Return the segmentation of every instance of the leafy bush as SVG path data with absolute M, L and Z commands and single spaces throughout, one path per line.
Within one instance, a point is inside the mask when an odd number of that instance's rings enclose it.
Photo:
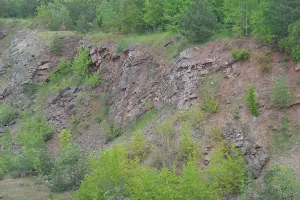
M 14 110 L 10 105 L 6 104 L 0 104 L 0 126 L 8 125 L 13 119 L 15 114 Z
M 202 97 L 202 108 L 206 111 L 212 113 L 217 113 L 219 109 L 219 107 L 218 103 L 216 99 L 216 95 L 213 93 L 209 93 L 211 94 L 207 94 Z
M 247 50 L 243 49 L 241 50 L 233 50 L 232 52 L 232 56 L 234 60 L 240 61 L 244 61 L 249 59 L 250 57 L 250 52 Z
M 72 136 L 70 131 L 69 131 L 65 129 L 63 130 L 62 130 L 59 136 L 60 138 L 60 149 L 63 150 L 67 149 L 71 147 L 71 144 L 70 140 Z
M 234 148 L 228 148 L 221 147 L 214 149 L 212 154 L 212 158 L 208 167 L 205 171 L 210 178 L 211 176 L 210 184 L 214 184 L 214 188 L 218 190 L 220 194 L 238 194 L 244 190 L 245 184 L 245 178 L 246 166 L 243 164 L 244 162 L 243 156 L 239 154 L 238 150 Z
M 281 131 L 284 136 L 286 137 L 290 135 L 290 121 L 288 115 L 286 114 L 283 119 L 281 127 Z
M 86 158 L 85 154 L 81 150 L 79 146 L 80 145 L 71 145 L 70 147 L 62 149 L 62 150 L 59 155 L 56 159 L 55 162 L 54 167 L 50 176 L 51 189 L 54 191 L 58 192 L 62 192 L 71 189 L 75 189 L 79 186 L 81 181 L 84 177 L 84 175 L 86 172 Z
M 126 40 L 123 40 L 121 41 L 117 44 L 116 49 L 117 53 L 121 53 L 124 52 L 125 47 L 129 44 L 128 43 Z
M 272 56 L 272 52 L 271 51 L 267 51 L 264 56 L 261 56 L 257 55 L 257 60 L 259 64 L 265 65 L 271 62 L 272 62 L 273 58 Z
M 92 73 L 92 74 L 85 78 L 85 85 L 86 85 L 90 86 L 94 88 L 95 87 L 101 83 L 101 77 L 96 73 Z
M 203 127 L 204 123 L 204 114 L 203 114 L 200 106 L 194 106 L 196 105 L 192 106 L 186 111 L 182 113 L 181 119 L 184 121 L 188 121 L 194 127 L 192 128 L 201 129 Z
M 123 199 L 125 194 L 125 190 L 124 186 L 128 177 L 128 173 L 135 171 L 133 170 L 129 171 L 129 165 L 128 154 L 124 148 L 118 145 L 112 148 L 111 150 L 107 150 L 101 153 L 98 158 L 94 155 L 89 161 L 89 168 L 92 173 L 85 175 L 84 179 L 81 184 L 77 195 L 80 200 L 108 199 L 119 199 Z
M 261 71 L 264 72 L 270 72 L 272 70 L 272 66 L 268 65 L 261 65 L 260 68 Z
M 163 120 L 161 123 L 157 124 L 156 129 L 159 138 L 157 142 L 158 142 L 160 147 L 159 150 L 163 162 L 166 167 L 170 168 L 173 166 L 176 156 L 177 146 L 176 136 L 177 138 L 177 133 L 174 125 L 178 116 L 175 115 L 171 117 Z
M 51 138 L 52 134 L 54 131 L 54 127 L 48 123 L 43 114 L 40 112 L 33 114 L 31 114 L 27 112 L 23 112 L 23 116 L 21 122 L 21 132 L 18 136 L 17 134 L 17 139 L 20 144 L 24 146 L 24 148 L 29 150 L 32 149 L 40 149 L 44 148 L 45 144 L 45 141 L 49 140 Z
M 76 57 L 73 63 L 73 67 L 72 67 L 74 75 L 80 84 L 81 84 L 88 75 L 89 73 L 89 68 L 91 63 L 91 59 L 89 54 L 89 50 L 88 49 L 84 49 L 86 50 L 79 49 L 79 52 Z
M 98 156 L 93 156 L 89 162 L 89 169 L 92 171 L 84 177 L 77 195 L 79 200 L 108 199 L 130 199 L 134 200 L 145 199 L 202 199 L 215 200 L 222 199 L 225 194 L 238 194 L 244 189 L 245 181 L 245 167 L 242 156 L 234 149 L 227 150 L 222 147 L 214 151 L 212 159 L 213 165 L 209 165 L 207 169 L 201 170 L 197 159 L 191 160 L 184 165 L 181 173 L 177 173 L 176 166 L 171 170 L 165 167 L 160 170 L 153 169 L 139 164 L 139 160 L 129 160 L 128 153 L 124 147 L 117 145 L 111 149 L 103 152 Z
M 296 62 L 300 61 L 300 44 L 299 40 L 300 24 L 300 20 L 296 20 L 293 24 L 290 24 L 288 28 L 288 33 L 289 33 L 288 37 L 281 39 L 279 43 L 280 48 L 288 53 L 293 57 Z
M 178 155 L 179 160 L 186 162 L 191 158 L 197 158 L 199 153 L 198 144 L 192 140 L 191 133 L 192 135 L 192 128 L 190 122 L 186 121 L 184 122 L 182 122 L 180 129 L 180 142 L 179 146 Z
M 113 140 L 119 136 L 121 135 L 121 129 L 116 122 L 115 122 L 111 124 L 109 122 L 105 121 L 103 121 L 103 125 L 104 131 L 106 135 L 107 136 L 109 141 Z
M 133 158 L 137 157 L 141 159 L 142 159 L 146 156 L 147 152 L 149 149 L 149 145 L 146 140 L 144 135 L 143 134 L 141 130 L 134 132 L 129 148 L 129 154 L 131 158 Z
M 289 88 L 286 78 L 282 77 L 277 77 L 274 84 L 272 92 L 272 103 L 274 107 L 281 108 L 288 107 L 291 102 L 292 97 Z
M 53 38 L 50 44 L 50 50 L 53 54 L 57 55 L 61 55 L 62 53 L 63 43 L 61 39 L 57 33 Z
M 255 86 L 249 86 L 248 91 L 246 98 L 249 106 L 250 108 L 250 110 L 253 115 L 253 116 L 258 117 L 259 115 L 257 99 L 255 90 Z
M 203 42 L 213 35 L 215 28 L 216 30 L 217 22 L 217 17 L 214 15 L 213 10 L 210 6 L 203 1 L 201 0 L 197 0 L 199 1 L 195 1 L 194 5 L 188 10 L 185 16 L 182 21 L 180 26 L 182 34 L 188 39 L 195 42 Z
M 69 61 L 67 61 L 63 59 L 61 59 L 59 63 L 58 68 L 59 69 L 61 74 L 66 75 L 70 73 L 71 71 L 72 73 L 72 63 Z
M 281 165 L 275 162 L 271 170 L 267 171 L 264 177 L 264 185 L 260 184 L 258 188 L 251 186 L 249 188 L 245 195 L 245 199 L 250 200 L 261 200 L 270 199 L 274 200 L 291 199 L 300 199 L 300 182 L 297 178 L 295 170 L 288 166 Z

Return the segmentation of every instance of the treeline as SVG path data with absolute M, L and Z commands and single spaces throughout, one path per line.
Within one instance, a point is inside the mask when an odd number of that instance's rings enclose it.
M 300 44 L 299 40 L 300 20 L 300 0 L 53 0 L 2 0 L 0 3 L 0 16 L 5 17 L 34 17 L 46 27 L 52 30 L 74 30 L 82 32 L 87 32 L 97 27 L 105 31 L 119 32 L 125 34 L 164 31 L 168 31 L 179 32 L 192 41 L 197 42 L 202 42 L 206 40 L 214 34 L 226 31 L 235 37 L 252 36 L 266 43 L 274 45 L 289 53 L 294 57 L 296 61 L 300 61 Z

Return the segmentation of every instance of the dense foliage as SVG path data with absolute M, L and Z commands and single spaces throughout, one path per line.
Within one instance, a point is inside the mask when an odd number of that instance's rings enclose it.
M 259 116 L 258 105 L 256 94 L 256 90 L 255 86 L 249 86 L 248 91 L 246 98 L 249 106 L 250 108 L 250 110 L 253 116 L 257 117 Z
M 51 30 L 74 30 L 85 33 L 97 27 L 107 31 L 112 31 L 124 33 L 141 33 L 145 32 L 170 31 L 180 32 L 192 41 L 202 42 L 216 33 L 220 33 L 224 30 L 229 30 L 233 36 L 240 37 L 251 35 L 264 42 L 280 47 L 291 54 L 297 61 L 300 60 L 299 39 L 299 34 L 300 2 L 297 0 L 150 0 L 52 0 L 45 0 L 41 1 L 29 0 L 5 0 L 0 2 L 0 16 L 5 17 L 26 17 L 35 16 L 35 19 Z
M 14 115 L 14 110 L 10 105 L 6 104 L 0 104 L 0 127 L 5 125 L 9 125 L 7 124 L 13 119 L 15 114 Z
M 139 159 L 135 159 L 131 160 L 128 156 L 127 150 L 121 146 L 116 146 L 111 149 L 101 153 L 99 158 L 93 157 L 89 162 L 90 174 L 86 175 L 77 194 L 79 198 L 87 200 L 92 199 L 122 199 L 126 198 L 131 199 L 194 199 L 221 199 L 223 194 L 235 194 L 241 192 L 244 186 L 245 174 L 245 169 L 242 157 L 233 149 L 218 148 L 214 151 L 212 161 L 214 164 L 202 171 L 198 166 L 198 161 L 192 159 L 184 166 L 181 175 L 176 174 L 176 167 L 171 170 L 164 167 L 160 170 L 139 165 Z
M 274 107 L 281 108 L 287 107 L 290 105 L 292 98 L 292 94 L 291 94 L 287 80 L 285 77 L 277 77 L 274 84 L 272 92 L 272 102 Z

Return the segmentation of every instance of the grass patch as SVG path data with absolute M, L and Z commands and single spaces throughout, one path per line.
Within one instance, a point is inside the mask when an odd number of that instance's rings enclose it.
M 73 200 L 75 199 L 74 194 L 69 192 L 63 193 L 51 193 L 50 189 L 45 185 L 38 183 L 35 177 L 29 177 L 27 178 L 13 179 L 9 179 L 1 181 L 0 182 L 1 194 L 5 197 L 2 199 L 7 200 L 16 200 L 20 199 L 25 200 L 23 199 L 38 200 L 44 199 L 46 200 L 50 200 L 49 197 L 52 197 L 52 199 L 61 200 Z
M 31 20 L 27 19 L 20 19 L 4 18 L 0 18 L 0 24 L 1 30 L 7 30 L 8 34 L 6 37 L 0 40 L 0 46 L 5 45 L 5 46 L 10 45 L 10 43 L 18 31 L 28 28 L 32 25 L 33 22 Z
M 201 97 L 202 108 L 206 111 L 211 113 L 215 113 L 218 112 L 219 105 L 218 104 L 217 97 L 217 93 L 222 82 L 224 78 L 223 78 L 222 74 L 214 72 L 210 72 L 205 78 L 199 88 L 199 97 Z
M 288 118 L 287 116 L 284 116 L 282 121 L 281 128 L 280 130 L 268 133 L 272 136 L 273 141 L 272 152 L 277 155 L 284 154 L 285 154 L 289 152 L 298 152 L 300 149 L 300 125 L 299 123 L 293 126 L 291 125 L 292 123 Z
M 95 33 L 89 33 L 87 36 L 93 45 L 97 45 L 106 41 L 112 41 L 117 43 L 116 51 L 120 53 L 123 52 L 125 47 L 130 44 L 134 44 L 138 43 L 142 47 L 146 47 L 150 51 L 153 56 L 159 60 L 163 59 L 169 61 L 174 58 L 178 56 L 180 52 L 187 48 L 191 47 L 195 45 L 182 37 L 177 35 L 173 33 L 166 32 L 162 33 L 158 33 L 141 35 L 120 35 L 111 33 L 107 33 L 99 32 L 98 33 L 94 32 Z M 171 44 L 170 44 L 165 47 L 163 46 L 172 40 Z

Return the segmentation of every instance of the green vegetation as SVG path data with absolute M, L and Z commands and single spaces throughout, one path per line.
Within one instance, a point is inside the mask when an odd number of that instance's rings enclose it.
M 259 116 L 258 105 L 256 94 L 256 93 L 255 89 L 256 90 L 255 86 L 249 86 L 246 98 L 249 106 L 250 108 L 250 110 L 253 116 L 257 117 Z
M 119 126 L 116 122 L 110 123 L 107 121 L 103 121 L 103 128 L 105 133 L 108 138 L 108 141 L 114 140 L 116 138 L 121 135 L 121 128 Z
M 235 60 L 240 61 L 244 61 L 249 59 L 250 57 L 250 52 L 247 50 L 243 49 L 241 50 L 233 50 L 232 53 L 232 58 Z
M 52 126 L 47 123 L 45 117 L 40 113 L 30 114 L 24 111 L 21 123 L 21 133 L 13 138 L 10 134 L 9 130 L 7 129 L 4 134 L 0 136 L 1 144 L 5 147 L 5 151 L 0 151 L 0 171 L 5 174 L 16 172 L 21 172 L 25 173 L 35 171 L 43 172 L 45 167 L 46 167 L 45 163 L 41 163 L 47 158 L 46 152 L 44 150 L 45 145 L 45 141 L 50 138 L 54 130 Z M 20 152 L 15 153 L 12 149 L 12 141 L 13 139 L 17 141 L 20 146 Z
M 14 110 L 10 105 L 6 104 L 0 104 L 0 126 L 8 125 L 13 119 L 15 115 L 15 111 Z
M 205 111 L 212 113 L 214 113 L 218 112 L 219 108 L 218 101 L 217 103 L 216 95 L 212 93 L 210 94 L 206 94 L 208 95 L 201 98 L 203 98 L 202 107 Z
M 146 155 L 148 151 L 150 146 L 149 145 L 144 136 L 141 130 L 139 130 L 134 133 L 132 138 L 131 141 L 129 148 L 129 155 L 132 159 L 133 158 L 137 157 L 142 159 L 145 158 Z
M 216 163 L 216 167 L 210 167 L 204 170 L 200 170 L 198 166 L 198 161 L 194 160 L 190 160 L 183 168 L 181 175 L 176 175 L 176 169 L 171 170 L 164 168 L 160 171 L 139 165 L 139 159 L 129 160 L 127 149 L 121 146 L 116 146 L 100 154 L 99 158 L 93 157 L 89 162 L 91 173 L 86 175 L 77 194 L 78 198 L 87 200 L 92 199 L 117 199 L 121 198 L 138 199 L 180 199 L 183 197 L 189 199 L 197 199 L 201 198 L 210 199 L 220 199 L 224 193 L 230 193 L 235 194 L 240 192 L 244 185 L 245 175 L 245 169 L 242 157 L 236 154 L 229 154 L 228 150 L 221 148 L 215 150 L 212 162 Z M 219 174 L 212 179 L 206 177 L 206 174 Z M 236 152 L 233 148 L 231 152 Z
M 50 77 L 49 76 L 50 83 L 45 83 L 41 86 L 43 91 L 47 91 L 49 93 L 57 91 L 64 87 L 69 87 L 83 85 L 89 86 L 93 88 L 97 86 L 101 83 L 101 77 L 95 72 L 91 72 L 90 65 L 91 67 L 91 59 L 89 53 L 87 49 L 85 50 L 79 49 L 79 52 L 75 58 L 73 62 L 61 59 L 58 67 L 58 71 L 52 73 Z
M 264 178 L 264 185 L 265 186 L 261 187 L 261 183 L 259 187 L 249 187 L 248 191 L 246 191 L 245 195 L 245 199 L 248 200 L 252 200 L 257 199 L 259 200 L 270 199 L 274 200 L 289 199 L 292 197 L 296 199 L 300 197 L 299 187 L 300 189 L 300 181 L 296 178 L 296 174 L 295 170 L 287 166 L 285 166 L 275 163 L 272 168 L 272 169 L 267 172 Z
M 296 61 L 300 61 L 299 40 L 299 22 L 300 14 L 299 10 L 300 4 L 298 0 L 264 0 L 260 1 L 252 0 L 245 1 L 233 0 L 217 0 L 211 1 L 203 0 L 199 1 L 193 0 L 166 0 L 162 1 L 156 0 L 96 0 L 90 1 L 80 0 L 58 1 L 51 0 L 41 1 L 35 1 L 7 0 L 0 3 L 0 17 L 23 18 L 32 17 L 46 27 L 52 30 L 73 30 L 84 33 L 92 30 L 96 30 L 100 29 L 109 32 L 128 34 L 154 33 L 159 32 L 170 31 L 176 33 L 180 32 L 192 41 L 202 42 L 208 39 L 215 33 L 230 32 L 230 34 L 236 37 L 242 37 L 251 35 L 263 42 L 277 46 L 291 54 Z
M 287 79 L 283 77 L 277 77 L 274 84 L 272 92 L 272 102 L 274 107 L 281 108 L 288 107 L 290 104 L 292 99 L 292 95 L 290 91 L 289 86 L 287 82 Z
M 57 55 L 61 55 L 62 53 L 62 49 L 63 45 L 62 41 L 59 36 L 60 35 L 55 35 L 51 42 L 50 46 L 50 50 L 53 54 Z
M 269 63 L 273 61 L 272 53 L 271 51 L 267 51 L 264 56 L 263 56 L 256 54 L 256 56 L 257 60 L 260 65 L 260 70 L 263 72 L 268 72 L 272 70 L 272 66 L 269 65 Z
M 180 30 L 185 37 L 192 41 L 197 42 L 203 42 L 210 38 L 213 35 L 217 25 L 217 17 L 214 15 L 213 10 L 210 5 L 205 5 L 205 2 L 202 0 L 197 0 L 191 7 L 187 12 L 185 17 L 183 19 L 180 26 Z

